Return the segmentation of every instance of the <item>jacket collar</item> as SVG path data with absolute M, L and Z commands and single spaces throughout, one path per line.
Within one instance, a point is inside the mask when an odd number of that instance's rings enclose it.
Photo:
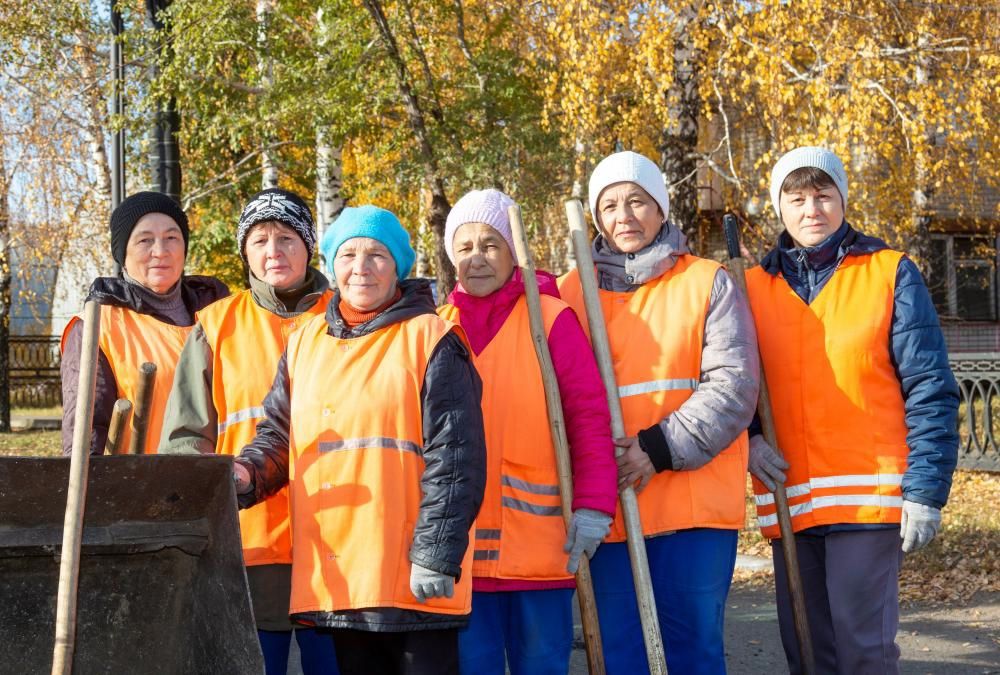
M 95 300 L 104 305 L 123 307 L 141 314 L 149 315 L 174 326 L 173 320 L 158 312 L 144 300 L 133 284 L 129 284 L 122 277 L 99 277 L 92 283 L 86 300 Z M 213 277 L 197 275 L 184 275 L 180 279 L 182 301 L 192 315 L 217 300 L 229 295 L 229 290 L 223 283 Z
M 255 277 L 252 273 L 248 274 L 250 290 L 254 301 L 262 308 L 277 315 L 284 317 L 291 317 L 296 316 L 306 311 L 316 303 L 324 292 L 329 288 L 329 281 L 316 268 L 307 268 L 305 283 L 310 289 L 297 303 L 295 309 L 289 310 L 278 297 L 275 287 Z
M 370 321 L 350 328 L 344 320 L 339 310 L 340 294 L 339 289 L 334 291 L 334 296 L 329 303 L 325 316 L 328 327 L 327 333 L 339 339 L 350 339 L 364 336 L 394 324 L 425 314 L 434 314 L 436 309 L 431 288 L 431 282 L 427 279 L 406 279 L 398 284 L 403 296 L 399 300 Z
M 797 249 L 787 230 L 783 231 L 778 239 L 777 246 L 767 253 L 760 263 L 762 269 L 773 276 L 780 272 L 787 273 L 798 269 L 800 262 L 816 271 L 839 265 L 843 258 L 849 255 L 867 255 L 890 247 L 881 239 L 858 232 L 845 220 L 841 227 L 825 241 L 814 247 Z
M 640 286 L 661 276 L 674 266 L 678 258 L 690 252 L 685 236 L 681 230 L 665 221 L 652 242 L 638 252 L 626 254 L 615 251 L 611 248 L 603 234 L 599 234 L 593 241 L 592 253 L 598 274 L 598 282 L 601 289 L 620 292 L 634 291 Z

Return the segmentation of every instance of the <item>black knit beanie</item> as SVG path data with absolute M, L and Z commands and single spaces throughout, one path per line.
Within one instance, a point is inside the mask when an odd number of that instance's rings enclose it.
M 240 255 L 246 263 L 245 243 L 250 230 L 256 224 L 268 221 L 276 221 L 284 224 L 295 230 L 306 246 L 308 257 L 312 257 L 315 246 L 316 233 L 314 221 L 310 208 L 300 196 L 293 192 L 279 188 L 268 188 L 253 195 L 244 208 L 240 216 L 237 233 L 237 246 Z
M 144 216 L 151 213 L 162 213 L 172 218 L 181 230 L 185 246 L 185 255 L 187 251 L 189 236 L 189 227 L 187 217 L 180 205 L 164 193 L 146 191 L 133 194 L 123 200 L 113 212 L 110 220 L 111 250 L 112 256 L 119 265 L 124 266 L 127 243 L 136 223 Z

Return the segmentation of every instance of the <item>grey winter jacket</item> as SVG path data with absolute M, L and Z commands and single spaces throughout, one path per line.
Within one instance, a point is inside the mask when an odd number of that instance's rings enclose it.
M 736 439 L 752 421 L 756 407 L 760 378 L 759 356 L 755 330 L 747 299 L 724 270 L 719 270 L 714 279 L 705 324 L 699 384 L 689 399 L 660 423 L 638 433 L 640 447 L 648 454 L 656 470 L 694 470 L 704 466 Z M 673 267 L 680 256 L 690 255 L 685 236 L 677 227 L 665 222 L 653 242 L 639 252 L 627 254 L 613 251 L 601 234 L 593 242 L 593 254 L 598 273 L 598 283 L 602 289 L 619 292 L 633 292 L 642 285 L 661 276 Z M 670 326 L 662 326 L 659 330 L 670 330 Z
M 421 390 L 424 472 L 421 478 L 422 498 L 409 556 L 411 562 L 457 578 L 461 573 L 461 562 L 469 543 L 468 535 L 483 498 L 486 476 L 486 453 L 481 406 L 482 383 L 459 336 L 451 332 L 440 341 L 429 360 Z M 280 358 L 273 386 L 264 401 L 265 419 L 258 424 L 257 435 L 236 460 L 250 471 L 254 489 L 238 499 L 243 509 L 276 492 L 289 481 L 290 386 L 286 354 Z M 457 628 L 467 625 L 469 617 L 385 607 L 358 610 L 296 614 L 292 618 L 325 627 L 384 632 Z M 326 312 L 327 334 L 342 339 L 354 339 L 423 314 L 434 313 L 435 309 L 428 281 L 415 279 L 401 282 L 402 299 L 370 321 L 350 329 L 339 313 L 339 292 L 332 299 Z

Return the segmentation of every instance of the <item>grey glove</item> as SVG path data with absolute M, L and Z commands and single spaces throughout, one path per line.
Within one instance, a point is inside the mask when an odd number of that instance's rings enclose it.
M 249 493 L 253 488 L 253 484 L 248 470 L 238 462 L 233 462 L 233 479 L 237 496 Z
M 581 554 L 586 552 L 588 559 L 593 556 L 601 542 L 607 537 L 613 517 L 602 512 L 586 508 L 582 508 L 573 512 L 570 526 L 564 547 L 564 551 L 570 554 L 567 566 L 567 571 L 572 574 L 576 574 Z
M 774 492 L 778 483 L 785 483 L 786 477 L 784 471 L 788 469 L 789 465 L 767 442 L 762 435 L 756 435 L 750 438 L 749 447 L 749 472 L 767 487 L 769 491 Z
M 941 518 L 941 510 L 937 508 L 912 501 L 904 500 L 902 508 L 901 525 L 902 550 L 906 553 L 914 552 L 921 549 L 932 541 L 940 528 Z
M 436 597 L 443 597 L 452 598 L 454 591 L 454 580 L 452 576 L 423 567 L 415 563 L 411 563 L 410 590 L 419 602 L 423 603 L 428 599 Z

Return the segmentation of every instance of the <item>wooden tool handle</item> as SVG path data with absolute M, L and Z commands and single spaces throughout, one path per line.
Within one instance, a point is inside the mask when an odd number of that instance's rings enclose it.
M 563 517 L 568 531 L 572 518 L 571 506 L 573 497 L 572 467 L 559 386 L 547 340 L 536 274 L 521 216 L 520 207 L 516 204 L 510 206 L 508 210 L 518 262 L 522 272 L 532 338 L 542 377 L 551 435 L 555 452 Z M 589 670 L 592 675 L 603 675 L 605 667 L 594 591 L 587 558 L 582 555 L 576 575 L 577 591 Z
M 111 420 L 109 424 L 107 440 L 105 449 L 107 454 L 114 455 L 124 454 L 123 450 L 124 432 L 132 410 L 132 404 L 128 399 L 123 398 L 116 400 L 114 405 Z
M 71 673 L 75 642 L 80 553 L 85 507 L 96 380 L 100 318 L 100 303 L 89 300 L 85 305 L 83 331 L 69 478 L 62 545 L 60 552 L 60 565 L 52 671 L 53 675 L 63 675 Z
M 625 428 L 613 366 L 610 345 L 594 273 L 594 265 L 590 251 L 589 233 L 585 224 L 582 204 L 576 199 L 565 203 L 586 311 L 592 344 L 605 389 L 611 417 L 611 430 L 615 438 L 625 438 Z M 619 491 L 643 634 L 651 675 L 662 675 L 667 672 L 665 657 L 659 625 L 636 494 L 631 485 Z M 625 451 L 619 447 L 615 454 L 620 455 Z
M 156 365 L 150 362 L 145 362 L 140 366 L 135 409 L 132 418 L 132 432 L 130 440 L 129 454 L 140 454 L 144 452 L 155 385 Z
M 788 584 L 791 597 L 794 623 L 804 674 L 809 675 L 815 672 L 815 662 L 797 553 L 787 496 L 784 483 L 778 482 L 774 493 L 776 509 Z M 738 223 L 735 215 L 727 214 L 723 218 L 723 226 L 729 257 L 728 268 L 732 278 L 743 293 L 747 294 L 745 262 L 741 252 Z M 762 363 L 757 411 L 759 416 L 765 441 L 780 455 L 767 383 Z

